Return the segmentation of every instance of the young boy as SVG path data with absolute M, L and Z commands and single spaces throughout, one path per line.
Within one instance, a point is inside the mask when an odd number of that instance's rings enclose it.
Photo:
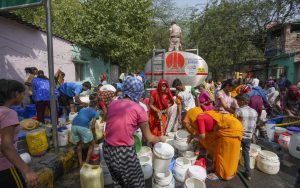
M 249 96 L 245 94 L 240 94 L 236 96 L 237 101 L 240 108 L 236 109 L 235 114 L 236 117 L 242 122 L 244 129 L 244 131 L 242 141 L 242 153 L 244 158 L 246 171 L 245 169 L 245 175 L 248 180 L 251 180 L 250 169 L 250 159 L 249 154 L 252 137 L 256 127 L 256 123 L 258 115 L 256 111 L 248 106 L 249 100 Z
M 81 109 L 78 114 L 74 119 L 72 123 L 72 130 L 71 128 L 72 134 L 72 138 L 73 142 L 77 144 L 77 152 L 80 166 L 84 165 L 83 164 L 82 157 L 82 148 L 83 144 L 89 144 L 88 152 L 87 153 L 86 162 L 90 161 L 89 160 L 94 147 L 96 137 L 95 130 L 95 123 L 97 118 L 99 118 L 99 114 L 96 109 L 97 109 L 97 100 L 91 100 L 88 107 Z M 91 120 L 93 122 L 90 124 Z M 92 126 L 90 130 L 90 125 Z

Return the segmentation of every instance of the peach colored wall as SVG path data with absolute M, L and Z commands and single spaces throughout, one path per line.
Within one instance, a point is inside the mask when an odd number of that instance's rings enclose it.
M 46 33 L 43 32 L 26 25 L 18 23 L 16 21 L 0 17 L 0 78 L 5 78 L 14 79 L 20 81 L 26 80 L 27 76 L 24 70 L 26 66 L 27 67 L 36 67 L 40 70 L 43 70 L 48 77 L 47 49 L 47 42 Z M 61 39 L 57 37 L 53 37 L 54 63 L 54 67 L 55 71 L 59 68 L 66 73 L 65 81 L 75 81 L 75 68 L 74 64 L 71 59 L 72 57 L 72 44 L 65 40 Z

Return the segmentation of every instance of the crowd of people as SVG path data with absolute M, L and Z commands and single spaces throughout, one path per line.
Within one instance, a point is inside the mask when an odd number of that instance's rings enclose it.
M 66 117 L 67 111 L 79 113 L 72 122 L 72 140 L 77 146 L 77 152 L 80 165 L 83 165 L 82 148 L 84 143 L 89 145 L 86 161 L 87 163 L 97 140 L 95 134 L 95 121 L 101 115 L 106 122 L 106 126 L 103 147 L 105 160 L 112 176 L 115 187 L 145 187 L 143 175 L 135 150 L 133 136 L 134 132 L 140 129 L 146 142 L 151 146 L 158 142 L 165 142 L 167 133 L 186 128 L 190 135 L 187 141 L 195 145 L 194 151 L 197 156 L 204 149 L 213 162 L 212 172 L 207 177 L 212 180 L 230 180 L 236 175 L 240 153 L 240 147 L 244 148 L 242 154 L 245 160 L 245 177 L 251 181 L 249 152 L 254 133 L 258 129 L 261 137 L 267 138 L 264 124 L 268 118 L 278 115 L 299 116 L 300 112 L 300 94 L 299 90 L 300 84 L 294 85 L 283 76 L 277 81 L 271 78 L 264 83 L 255 77 L 243 83 L 239 80 L 228 79 L 222 82 L 214 82 L 210 80 L 196 87 L 183 85 L 180 79 L 176 79 L 171 83 L 163 79 L 159 81 L 158 86 L 148 94 L 145 89 L 145 77 L 143 73 L 135 75 L 121 75 L 118 83 L 109 84 L 105 74 L 101 75 L 99 85 L 93 89 L 90 82 L 78 83 L 64 81 L 65 74 L 59 69 L 55 75 L 56 86 L 55 93 L 58 105 L 63 110 L 57 110 L 60 117 Z M 0 158 L 1 164 L 0 173 L 1 181 L 8 187 L 13 187 L 17 184 L 22 184 L 26 188 L 25 181 L 20 174 L 20 170 L 31 185 L 35 185 L 37 176 L 20 158 L 13 146 L 16 140 L 16 136 L 19 129 L 18 115 L 8 107 L 12 105 L 17 105 L 22 103 L 25 90 L 25 86 L 21 83 L 13 80 L 1 79 L 0 100 L 1 149 Z M 36 103 L 37 119 L 40 123 L 45 123 L 45 110 L 50 107 L 50 87 L 49 81 L 42 71 L 33 67 L 25 69 L 29 76 L 25 84 L 28 88 L 28 95 L 32 103 Z M 86 91 L 89 96 L 89 102 L 82 101 L 80 95 Z

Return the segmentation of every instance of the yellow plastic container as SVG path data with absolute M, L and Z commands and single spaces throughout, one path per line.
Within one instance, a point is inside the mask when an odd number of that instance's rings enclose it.
M 81 188 L 104 188 L 104 180 L 102 168 L 101 169 L 100 165 L 94 165 L 84 164 L 80 170 L 80 178 Z
M 45 129 L 38 129 L 31 131 L 27 133 L 26 137 L 26 141 L 28 146 L 29 153 L 34 156 L 36 156 L 43 155 L 46 151 L 48 148 L 48 144 L 47 140 L 46 133 Z

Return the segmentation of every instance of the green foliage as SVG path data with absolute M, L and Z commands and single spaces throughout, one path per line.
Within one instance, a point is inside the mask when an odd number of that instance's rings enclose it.
M 299 10 L 300 0 L 277 1 L 279 0 L 223 0 L 214 0 L 208 5 L 202 13 L 194 13 L 193 19 L 190 25 L 190 37 L 189 46 L 198 46 L 200 55 L 204 57 L 210 67 L 216 70 L 221 66 L 223 66 L 242 63 L 248 60 L 264 60 L 263 52 L 264 54 L 266 35 L 267 31 L 266 26 L 270 23 L 284 24 L 284 23 L 293 19 Z
M 109 59 L 112 63 L 116 63 L 124 67 L 132 67 L 134 70 L 146 61 L 139 62 L 150 53 L 152 47 L 151 42 L 151 28 L 152 9 L 152 0 L 124 0 L 120 1 L 116 0 L 92 0 L 81 2 L 77 0 L 52 0 L 53 18 L 53 33 L 63 37 L 79 45 L 82 45 L 92 49 L 101 54 L 104 58 Z M 41 8 L 19 10 L 15 12 L 26 20 L 44 29 L 45 29 L 45 9 Z

